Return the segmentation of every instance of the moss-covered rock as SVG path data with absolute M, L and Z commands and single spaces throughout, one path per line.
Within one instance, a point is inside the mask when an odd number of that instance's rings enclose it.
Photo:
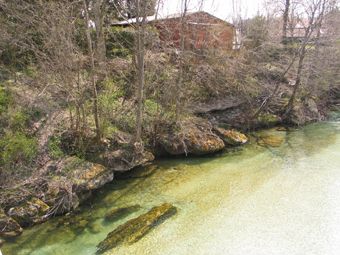
M 105 220 L 108 221 L 116 221 L 124 217 L 137 211 L 141 208 L 140 205 L 135 205 L 131 206 L 118 208 L 114 208 L 109 211 L 105 216 Z
M 244 144 L 248 142 L 248 140 L 247 136 L 235 130 L 231 129 L 232 130 L 228 130 L 221 128 L 215 128 L 215 132 L 220 136 L 225 143 L 227 145 L 236 146 Z
M 164 132 L 159 136 L 158 142 L 161 148 L 167 153 L 171 155 L 181 155 L 185 154 L 202 155 L 213 153 L 222 150 L 225 146 L 223 140 L 214 133 L 212 131 L 212 127 L 211 123 L 205 120 L 196 118 L 197 119 L 189 119 L 185 120 L 170 128 Z
M 5 214 L 3 210 L 0 207 L 0 237 L 7 238 L 13 237 L 17 236 L 21 234 L 23 230 L 17 222 L 13 219 Z
M 101 242 L 97 245 L 97 254 L 101 254 L 108 250 L 113 248 L 124 243 L 129 244 L 136 242 L 144 236 L 153 228 L 164 221 L 166 219 L 176 214 L 177 210 L 173 205 L 166 203 L 159 206 L 153 208 L 148 212 L 136 218 L 132 219 L 121 225 L 107 235 L 106 239 Z
M 68 181 L 72 183 L 72 188 L 76 193 L 84 192 L 100 188 L 107 183 L 113 180 L 114 175 L 112 170 L 110 170 L 100 164 L 96 164 L 76 157 L 66 157 L 61 160 L 50 163 L 49 168 L 51 169 L 50 173 L 54 176 L 54 180 L 57 181 L 63 179 L 60 177 L 66 177 Z
M 30 226 L 36 223 L 39 223 L 45 220 L 45 216 L 48 212 L 50 208 L 46 203 L 37 198 L 31 198 L 31 199 L 18 206 L 10 208 L 7 214 L 15 220 L 21 225 L 19 226 L 25 227 Z

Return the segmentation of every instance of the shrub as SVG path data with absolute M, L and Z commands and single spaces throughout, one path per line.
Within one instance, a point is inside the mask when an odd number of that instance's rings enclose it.
M 134 44 L 134 32 L 131 28 L 112 27 L 109 31 L 107 41 L 107 54 L 109 58 L 120 57 L 127 57 L 132 54 L 132 52 Z
M 10 95 L 8 91 L 0 84 L 0 114 L 1 114 L 6 111 L 10 102 Z

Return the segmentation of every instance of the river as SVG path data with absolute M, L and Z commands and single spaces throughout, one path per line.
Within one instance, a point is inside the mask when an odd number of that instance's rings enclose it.
M 152 230 L 149 234 L 133 245 L 122 245 L 106 254 L 163 255 L 246 255 L 338 255 L 340 251 L 340 119 L 335 117 L 333 121 L 313 124 L 287 132 L 274 129 L 260 132 L 256 135 L 267 134 L 278 136 L 284 139 L 284 143 L 278 147 L 260 147 L 254 140 L 246 146 L 209 157 L 169 159 L 156 162 L 158 169 L 154 174 L 146 178 L 115 180 L 96 193 L 90 200 L 89 205 L 83 206 L 77 215 L 70 217 L 60 217 L 26 230 L 23 235 L 2 247 L 3 255 L 93 255 L 99 242 L 117 226 L 147 211 L 152 207 L 166 202 L 171 203 L 179 209 L 177 214 Z M 103 218 L 110 208 L 133 205 L 140 204 L 142 209 L 116 222 L 107 223 Z

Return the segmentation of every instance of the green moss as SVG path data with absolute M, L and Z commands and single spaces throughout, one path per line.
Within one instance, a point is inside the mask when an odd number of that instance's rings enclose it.
M 12 130 L 18 131 L 22 131 L 26 128 L 28 121 L 30 117 L 26 112 L 21 110 L 18 110 L 11 113 L 9 113 L 9 125 Z
M 146 99 L 144 104 L 145 110 L 148 114 L 152 115 L 156 115 L 159 110 L 159 104 L 156 102 L 150 99 Z

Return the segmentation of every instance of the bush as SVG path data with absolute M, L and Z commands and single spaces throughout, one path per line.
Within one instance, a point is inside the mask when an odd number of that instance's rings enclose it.
M 49 138 L 48 145 L 48 150 L 49 154 L 52 159 L 56 159 L 61 158 L 64 154 L 61 148 L 61 138 L 57 136 L 53 136 Z
M 4 137 L 0 140 L 1 156 L 1 163 L 7 167 L 11 167 L 15 166 L 19 164 L 26 164 L 33 160 L 37 153 L 37 141 L 33 138 L 28 137 L 20 132 L 15 133 L 6 133 Z
M 107 57 L 111 58 L 118 57 L 127 57 L 132 54 L 132 52 L 134 45 L 134 32 L 131 28 L 113 27 L 109 30 L 107 41 L 106 48 L 107 46 Z
M 23 111 L 19 110 L 9 114 L 9 125 L 11 129 L 12 130 L 19 131 L 23 131 L 26 127 L 30 116 Z

